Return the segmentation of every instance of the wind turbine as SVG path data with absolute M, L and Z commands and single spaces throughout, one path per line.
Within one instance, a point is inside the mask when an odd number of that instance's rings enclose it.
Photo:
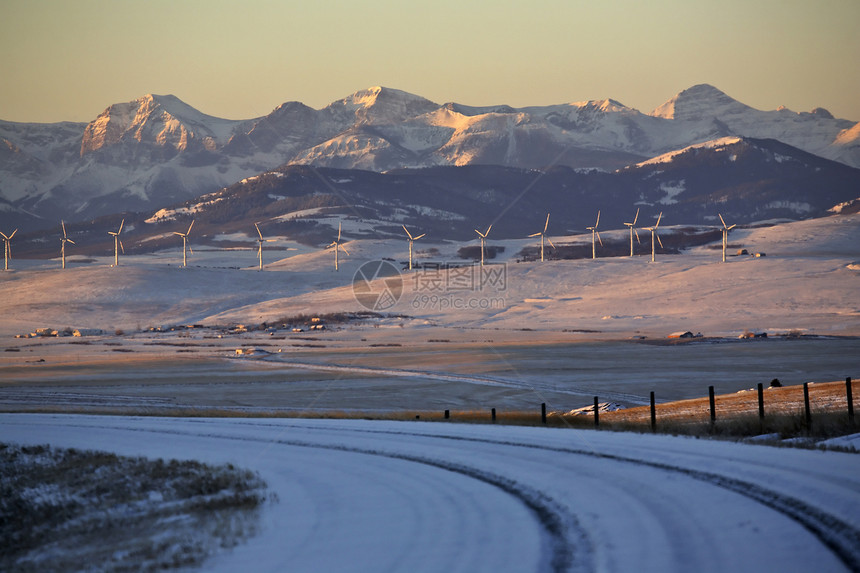
M 124 248 L 122 244 L 121 240 L 119 240 L 119 236 L 122 230 L 124 224 L 124 220 L 123 218 L 117 232 L 109 232 L 110 235 L 114 236 L 115 242 L 115 265 L 113 266 L 118 266 L 118 256 L 121 248 L 124 255 Z
M 481 266 L 484 266 L 484 250 L 485 240 L 491 229 L 492 223 L 488 228 L 486 232 L 482 233 L 475 228 L 475 232 L 479 235 L 480 239 L 481 251 Z
M 654 262 L 655 260 L 655 238 L 660 245 L 661 249 L 664 248 L 661 241 L 659 237 L 656 233 L 656 229 L 658 228 L 660 221 L 662 217 L 662 211 L 658 217 L 656 224 L 652 227 L 645 228 L 651 232 L 651 248 L 652 246 L 651 261 Z
M 595 235 L 602 247 L 602 241 L 597 230 L 599 222 L 600 215 L 600 211 L 598 211 L 596 223 L 593 227 L 587 227 L 587 230 L 592 230 L 592 258 L 596 260 L 596 254 Z
M 183 267 L 187 267 L 186 247 L 187 243 L 187 238 L 190 233 L 192 226 L 193 228 L 194 220 L 193 219 L 188 229 L 185 233 L 174 232 L 175 235 L 182 237 L 183 243 Z M 193 249 L 192 252 L 193 255 Z
M 64 269 L 66 268 L 65 247 L 67 243 L 75 244 L 75 242 L 67 237 L 66 229 L 63 221 L 61 219 L 61 223 L 63 232 L 63 236 L 61 240 L 61 250 L 62 268 Z
M 406 227 L 403 224 L 402 226 L 408 237 L 409 247 L 409 267 L 408 265 L 409 270 L 412 270 L 413 250 L 413 242 L 425 236 L 425 234 L 422 234 L 416 237 L 413 237 Z
M 335 259 L 335 270 L 338 271 L 339 269 L 339 257 L 338 253 L 339 249 L 343 250 L 348 257 L 349 253 L 341 243 L 341 230 L 342 223 L 339 222 L 338 234 L 337 239 L 330 244 L 326 247 L 327 249 L 334 247 Z
M 255 223 L 255 227 L 257 231 L 259 236 L 258 243 L 258 250 L 259 270 L 262 271 L 263 269 L 262 251 L 264 242 L 274 242 L 276 239 L 264 239 L 257 223 Z
M 635 228 L 635 225 L 638 219 L 639 209 L 637 208 L 636 214 L 632 223 L 624 223 L 624 225 L 628 226 L 630 231 L 630 257 L 634 257 L 634 251 L 633 238 L 635 232 L 636 238 L 638 243 L 641 244 L 641 241 L 639 237 L 638 232 Z
M 548 237 L 546 237 L 546 231 L 547 231 L 550 214 L 548 213 L 543 231 L 533 234 L 532 234 L 527 237 L 534 237 L 541 236 L 541 262 L 545 261 L 544 260 L 544 239 L 546 238 L 550 245 L 555 249 L 554 245 Z
M 16 233 L 18 229 L 17 228 L 8 236 L 4 233 L 0 232 L 0 234 L 5 242 L 5 265 L 4 270 L 9 270 L 9 260 L 11 257 L 11 248 L 10 243 L 12 239 Z
M 718 214 L 721 221 L 723 225 L 722 234 L 722 262 L 726 262 L 727 239 L 728 235 L 728 231 L 734 228 L 736 224 L 731 225 L 733 226 L 727 226 L 721 214 Z

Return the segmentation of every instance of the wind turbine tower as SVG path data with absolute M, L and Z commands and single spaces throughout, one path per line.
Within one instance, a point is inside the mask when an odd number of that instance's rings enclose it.
M 193 228 L 194 220 L 193 219 L 188 229 L 185 233 L 174 232 L 175 235 L 182 237 L 183 243 L 183 268 L 187 267 L 187 258 L 186 254 L 187 238 L 190 233 L 192 226 Z
M 5 243 L 5 249 L 4 247 L 5 257 L 5 263 L 4 270 L 9 271 L 9 260 L 11 257 L 11 248 L 10 244 L 11 240 L 16 234 L 18 229 L 16 229 L 8 236 L 4 233 L 0 232 Z
M 258 252 L 259 270 L 262 271 L 263 269 L 263 261 L 262 257 L 263 243 L 266 242 L 274 242 L 276 239 L 264 239 L 260 230 L 258 223 L 255 223 L 255 227 L 258 233 L 259 238 L 258 241 Z
M 641 241 L 639 237 L 638 232 L 635 228 L 635 225 L 638 219 L 639 210 L 638 208 L 636 214 L 632 223 L 624 223 L 624 225 L 628 226 L 630 231 L 630 257 L 634 257 L 634 251 L 633 238 L 635 232 L 637 242 L 641 245 Z
M 422 234 L 416 237 L 413 237 L 406 227 L 403 224 L 402 226 L 408 237 L 409 249 L 409 260 L 408 267 L 411 271 L 413 267 L 412 260 L 413 262 L 413 242 L 425 236 L 425 234 Z
M 592 258 L 596 260 L 596 252 L 595 237 L 600 243 L 603 247 L 601 238 L 597 229 L 599 224 L 600 211 L 598 211 L 596 223 L 593 227 L 587 227 L 587 230 L 592 230 Z
M 348 257 L 349 253 L 341 243 L 342 223 L 339 222 L 338 234 L 337 239 L 327 246 L 326 248 L 334 248 L 335 258 L 335 270 L 338 271 L 339 269 L 339 256 L 338 252 L 341 248 Z
M 487 232 L 482 233 L 475 228 L 475 232 L 479 235 L 480 239 L 481 255 L 481 266 L 484 266 L 485 262 L 485 241 L 487 236 L 491 230 L 492 224 L 491 224 L 486 231 Z
M 721 214 L 718 214 L 721 221 L 723 225 L 722 234 L 722 262 L 725 264 L 726 260 L 727 242 L 728 232 L 736 226 L 736 223 L 731 226 L 727 226 Z
M 656 252 L 655 245 L 655 241 L 660 244 L 661 249 L 664 248 L 660 239 L 656 232 L 662 217 L 662 211 L 658 217 L 656 224 L 652 227 L 647 228 L 651 233 L 651 262 L 654 262 L 656 260 L 655 253 Z
M 532 234 L 527 237 L 534 237 L 541 236 L 541 249 L 540 251 L 541 255 L 540 259 L 542 263 L 544 260 L 544 242 L 545 238 L 554 249 L 555 247 L 551 241 L 546 235 L 550 214 L 548 213 L 543 231 L 533 234 Z
M 61 223 L 63 234 L 61 241 L 61 251 L 62 269 L 66 269 L 65 247 L 67 243 L 75 244 L 75 242 L 67 237 L 66 229 L 63 221 L 61 219 Z
M 123 218 L 117 232 L 109 232 L 110 235 L 114 236 L 115 244 L 115 262 L 114 266 L 118 266 L 118 256 L 121 248 L 124 255 L 124 248 L 120 239 L 119 240 L 119 236 L 122 230 L 124 224 L 124 220 Z

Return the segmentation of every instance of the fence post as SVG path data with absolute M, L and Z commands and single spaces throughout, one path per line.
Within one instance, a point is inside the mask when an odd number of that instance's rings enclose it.
M 444 412 L 444 419 L 446 419 L 446 420 L 450 418 L 450 412 L 447 408 Z
M 758 409 L 760 424 L 760 429 L 763 433 L 764 425 L 764 406 L 763 387 L 763 383 L 758 383 L 757 387 L 758 399 Z
M 495 423 L 496 421 L 496 409 L 494 408 L 492 408 L 491 412 L 492 422 Z
M 542 424 L 546 425 L 547 423 L 546 403 L 542 403 L 541 406 L 541 418 Z
M 847 395 L 848 413 L 849 421 L 852 425 L 854 422 L 854 412 L 852 390 L 852 380 L 849 376 L 846 379 L 846 391 Z
M 714 386 L 709 386 L 709 395 L 710 417 L 710 421 L 711 431 L 713 431 L 715 426 L 716 417 L 715 404 L 715 390 Z
M 804 402 L 805 414 L 805 419 L 807 427 L 807 431 L 811 432 L 812 426 L 810 403 L 809 396 L 808 383 L 805 382 L 803 385 Z
M 650 404 L 651 426 L 651 431 L 656 433 L 656 413 L 655 396 L 655 392 L 651 390 L 650 395 Z
M 594 396 L 594 424 L 595 428 L 599 428 L 599 419 L 598 400 L 598 396 Z

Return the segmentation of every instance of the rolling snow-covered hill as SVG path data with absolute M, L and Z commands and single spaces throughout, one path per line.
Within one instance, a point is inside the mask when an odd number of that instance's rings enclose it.
M 445 328 L 499 329 L 523 336 L 522 329 L 558 333 L 573 329 L 594 332 L 593 337 L 624 338 L 636 334 L 660 337 L 684 329 L 716 336 L 736 336 L 745 330 L 846 335 L 860 335 L 860 308 L 856 297 L 860 268 L 860 213 L 731 230 L 728 262 L 721 263 L 719 232 L 708 243 L 673 256 L 658 248 L 655 263 L 650 262 L 650 234 L 644 233 L 635 257 L 606 257 L 604 247 L 597 246 L 598 259 L 520 262 L 519 252 L 539 244 L 539 238 L 500 239 L 489 236 L 488 248 L 504 247 L 491 262 L 506 270 L 504 280 L 482 285 L 473 279 L 482 268 L 457 256 L 460 247 L 478 242 L 443 243 L 428 236 L 415 243 L 416 271 L 402 271 L 403 289 L 397 304 L 380 311 L 411 316 L 407 326 L 439 325 Z M 12 260 L 12 271 L 0 274 L 0 299 L 5 303 L 0 336 L 31 332 L 37 327 L 121 329 L 133 331 L 150 326 L 199 323 L 218 324 L 273 322 L 284 316 L 366 311 L 352 289 L 357 270 L 365 263 L 389 260 L 401 269 L 408 256 L 406 236 L 345 240 L 348 256 L 341 254 L 340 270 L 335 272 L 332 249 L 300 247 L 268 231 L 265 237 L 278 240 L 264 250 L 264 272 L 257 271 L 257 241 L 250 234 L 220 237 L 229 248 L 201 247 L 192 234 L 188 269 L 182 269 L 181 241 L 173 235 L 170 248 L 156 253 L 120 256 L 120 267 L 112 267 L 113 256 L 83 258 L 73 252 L 67 269 L 62 271 L 58 260 Z M 591 234 L 568 236 L 549 231 L 550 240 L 560 249 L 575 244 L 590 248 Z M 626 228 L 604 231 L 604 242 L 626 242 Z M 344 229 L 357 236 L 364 223 L 344 218 Z M 667 245 L 678 227 L 660 228 Z M 427 287 L 438 283 L 446 287 L 436 291 Z M 734 256 L 743 247 L 751 255 Z M 466 275 L 472 283 L 457 284 Z
M 682 148 L 725 137 L 768 138 L 847 165 L 860 167 L 860 133 L 856 122 L 834 118 L 825 110 L 797 113 L 787 110 L 759 111 L 742 104 L 712 86 L 702 85 L 685 90 L 648 115 L 610 99 L 514 109 L 508 106 L 469 107 L 454 103 L 439 104 L 395 89 L 376 87 L 357 92 L 317 111 L 296 101 L 282 104 L 267 116 L 246 120 L 227 120 L 205 115 L 173 96 L 146 95 L 132 102 L 113 104 L 90 123 L 34 124 L 0 122 L 0 225 L 33 229 L 55 225 L 57 219 L 80 221 L 116 212 L 155 209 L 205 194 L 283 165 L 298 164 L 382 172 L 407 167 L 490 165 L 542 170 L 554 166 L 616 170 Z

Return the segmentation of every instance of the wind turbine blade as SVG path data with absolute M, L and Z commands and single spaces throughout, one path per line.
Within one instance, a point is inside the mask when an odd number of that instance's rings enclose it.
M 549 212 L 547 215 L 547 216 L 544 229 L 544 233 L 546 232 L 548 228 L 548 224 L 550 216 Z
M 16 234 L 18 229 L 17 228 L 9 235 L 8 239 L 11 240 L 15 235 Z
M 349 256 L 349 252 L 347 250 L 343 245 L 339 245 L 339 246 L 344 252 L 345 253 Z
M 122 252 L 124 255 L 124 247 L 122 241 L 119 241 L 119 244 Z
M 733 225 L 727 228 L 726 230 L 730 230 L 736 227 L 736 224 L 733 224 Z
M 721 214 L 718 213 L 718 215 L 725 229 L 727 226 Z
M 73 240 L 69 239 L 65 239 L 67 243 L 68 242 L 72 244 L 76 244 Z
M 124 223 L 124 217 L 121 222 L 121 224 L 117 232 L 117 235 L 121 233 Z
M 261 232 L 257 223 L 254 223 L 255 227 L 257 231 L 261 241 L 263 240 L 263 237 Z
M 189 245 L 188 249 L 189 249 L 190 254 L 194 255 L 193 254 L 193 248 Z
M 174 235 L 181 236 L 186 236 L 181 233 L 177 232 L 173 232 Z
M 547 240 L 551 247 L 554 249 L 556 248 L 549 237 L 547 237 Z
M 61 222 L 63 233 L 63 237 L 66 238 L 67 236 L 66 229 L 64 223 L 65 222 L 61 220 Z
M 659 226 L 661 218 L 662 218 L 662 212 L 658 215 L 658 219 L 655 225 L 655 229 L 656 228 Z
M 632 225 L 635 226 L 636 222 L 637 222 L 640 209 L 638 207 L 636 213 L 636 214 L 634 218 Z
M 662 249 L 664 248 L 661 240 L 659 236 L 655 232 L 655 236 L 657 240 L 657 241 L 661 248 Z
M 337 241 L 340 241 L 342 232 L 342 222 L 339 222 L 338 234 Z
M 535 237 L 542 235 L 542 233 L 540 232 L 536 233 L 533 234 L 527 236 L 530 237 L 528 238 Z
M 420 239 L 426 235 L 426 233 L 413 238 L 413 241 Z
M 601 246 L 603 246 L 602 241 L 600 237 L 599 232 L 598 233 L 595 229 L 595 233 L 598 240 Z
M 597 215 L 597 219 L 595 225 L 595 229 L 599 224 L 600 214 L 600 210 L 599 210 Z
M 327 249 L 331 249 L 329 248 L 335 247 L 339 244 L 335 241 L 325 247 Z M 261 245 L 262 247 L 262 244 Z
M 486 232 L 483 236 L 486 237 L 489 233 L 492 227 L 492 223 L 488 228 Z
M 639 244 L 641 244 L 641 241 L 637 230 L 634 227 L 634 233 L 636 237 L 638 245 Z
M 406 225 L 402 225 L 403 228 L 410 240 L 414 240 L 411 234 L 405 226 Z
M 5 233 L 0 232 L 0 234 L 4 239 L 5 240 L 9 240 L 9 237 L 5 235 Z
M 186 232 L 186 236 L 189 235 L 193 226 L 195 221 L 193 219 L 188 229 Z

